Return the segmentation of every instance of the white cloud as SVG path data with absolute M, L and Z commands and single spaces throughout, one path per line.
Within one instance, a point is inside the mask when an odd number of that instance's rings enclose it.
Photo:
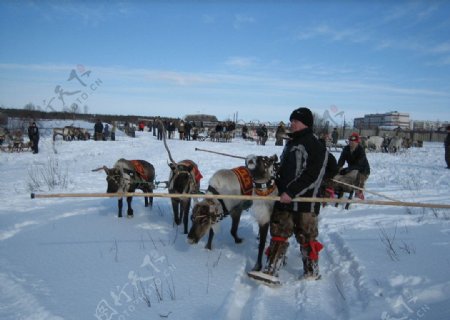
M 358 43 L 367 41 L 368 39 L 367 35 L 361 30 L 357 28 L 353 28 L 339 29 L 335 27 L 332 27 L 326 24 L 322 24 L 306 30 L 300 31 L 297 35 L 297 40 L 306 40 L 315 38 L 320 37 L 326 38 L 333 41 L 346 41 Z
M 246 68 L 251 66 L 254 65 L 255 61 L 255 59 L 254 58 L 244 57 L 230 57 L 225 63 L 225 64 L 233 67 Z
M 240 14 L 236 14 L 234 17 L 233 26 L 236 29 L 240 29 L 243 25 L 255 23 L 257 21 L 252 16 Z

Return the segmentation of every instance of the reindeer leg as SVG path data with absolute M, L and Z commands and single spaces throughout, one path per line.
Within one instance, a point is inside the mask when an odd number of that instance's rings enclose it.
M 184 201 L 183 204 L 182 213 L 183 217 L 184 230 L 184 234 L 188 234 L 188 224 L 189 216 L 190 202 L 191 202 L 189 198 L 188 200 Z
M 121 218 L 122 216 L 123 200 L 123 198 L 119 198 L 121 199 L 118 199 L 118 217 Z
M 149 205 L 149 198 L 145 196 L 144 198 L 145 206 L 146 207 L 150 206 Z M 146 192 L 148 191 L 143 191 Z
M 149 197 L 149 201 L 151 208 L 153 205 L 153 197 Z M 149 193 L 153 193 L 153 189 L 151 189 L 150 188 Z
M 214 233 L 213 228 L 210 228 L 208 239 L 207 243 L 205 247 L 207 249 L 212 250 L 212 242 L 214 235 Z
M 257 260 L 254 267 L 253 267 L 252 271 L 261 271 L 262 267 L 262 260 L 264 252 L 267 236 L 269 228 L 269 223 L 267 223 L 259 227 L 259 238 L 258 255 Z
M 242 212 L 242 210 L 237 209 L 239 210 L 232 210 L 235 212 L 231 212 L 232 224 L 230 232 L 233 237 L 235 241 L 235 243 L 242 243 L 243 239 L 239 237 L 238 238 L 237 232 L 240 221 L 240 217 Z
M 349 199 L 350 201 L 353 197 L 354 193 L 353 189 L 349 194 L 348 200 Z M 348 203 L 345 205 L 345 209 L 348 210 L 350 205 L 350 203 Z
M 173 198 L 172 201 L 172 205 L 174 216 L 174 221 L 176 225 L 179 225 L 181 223 L 180 214 L 180 200 L 178 199 Z
M 340 199 L 343 197 L 343 191 L 341 190 L 340 189 L 337 193 L 337 198 Z M 338 201 L 335 205 L 335 207 L 338 207 L 339 205 Z
M 133 197 L 127 197 L 128 211 L 127 209 L 128 218 L 134 217 L 133 216 L 133 210 L 131 206 L 132 198 Z

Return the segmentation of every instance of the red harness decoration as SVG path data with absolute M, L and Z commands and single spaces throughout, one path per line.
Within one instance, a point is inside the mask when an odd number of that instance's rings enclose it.
M 267 196 L 271 194 L 274 190 L 275 188 L 275 184 L 271 186 L 271 187 L 263 189 L 255 188 L 255 191 L 256 195 L 261 196 Z
M 196 183 L 199 184 L 200 184 L 200 181 L 203 177 L 200 171 L 199 170 L 197 165 L 191 160 L 184 160 L 179 163 L 179 164 L 184 165 L 188 167 L 191 166 L 193 167 L 193 171 Z
M 148 177 L 145 173 L 145 170 L 142 164 L 139 160 L 130 160 L 131 164 L 132 163 L 135 170 L 139 176 L 141 178 L 145 181 L 148 181 Z
M 236 175 L 239 181 L 241 189 L 241 194 L 244 195 L 252 195 L 253 187 L 253 181 L 249 171 L 245 166 L 241 166 L 233 169 L 232 170 Z

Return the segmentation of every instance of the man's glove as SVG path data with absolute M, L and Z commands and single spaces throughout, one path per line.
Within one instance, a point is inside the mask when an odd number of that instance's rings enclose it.
M 344 168 L 340 170 L 339 173 L 341 175 L 345 175 L 350 172 L 350 169 L 348 168 Z

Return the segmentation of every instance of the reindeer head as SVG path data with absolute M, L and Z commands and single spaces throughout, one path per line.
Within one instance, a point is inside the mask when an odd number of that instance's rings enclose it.
M 193 209 L 191 218 L 192 222 L 192 226 L 188 234 L 188 242 L 191 244 L 199 243 L 198 242 L 220 218 L 219 208 L 220 204 L 211 199 L 204 199 L 196 204 Z
M 193 177 L 192 172 L 194 165 L 191 163 L 185 162 L 175 163 L 173 162 L 168 164 L 171 170 L 169 181 L 169 193 L 185 193 L 190 191 L 195 186 L 195 182 Z
M 125 181 L 123 171 L 119 168 L 115 167 L 111 168 L 108 168 L 105 166 L 98 168 L 91 171 L 99 171 L 103 169 L 105 172 L 107 176 L 106 175 L 107 187 L 107 193 L 111 193 L 122 192 L 127 191 L 127 188 L 125 188 Z
M 123 176 L 123 172 L 118 168 L 113 168 L 108 170 L 106 179 L 108 184 L 107 191 L 107 193 L 113 193 L 126 191 L 128 191 L 123 188 L 123 182 L 124 177 Z
M 270 157 L 266 156 L 262 156 L 250 155 L 246 157 L 246 167 L 249 169 L 253 179 L 256 182 L 265 182 L 275 178 L 278 168 L 279 164 L 278 163 L 278 157 L 276 154 Z

